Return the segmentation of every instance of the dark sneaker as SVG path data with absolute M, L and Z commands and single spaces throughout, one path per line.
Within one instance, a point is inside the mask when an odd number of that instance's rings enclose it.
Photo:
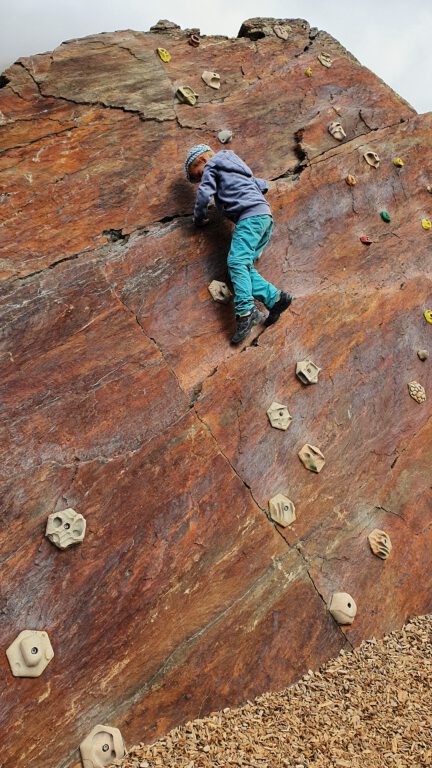
M 232 344 L 237 344 L 244 340 L 249 334 L 253 327 L 260 322 L 264 320 L 264 315 L 255 307 L 250 314 L 243 316 L 236 315 L 236 330 L 231 340 Z
M 267 327 L 275 323 L 279 318 L 282 312 L 284 312 L 290 305 L 293 299 L 291 295 L 282 291 L 279 299 L 271 309 L 269 312 L 269 314 L 264 323 Z

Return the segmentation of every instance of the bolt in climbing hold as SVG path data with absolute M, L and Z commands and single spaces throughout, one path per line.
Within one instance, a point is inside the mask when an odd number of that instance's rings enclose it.
M 29 630 L 22 630 L 6 651 L 6 654 L 11 668 L 12 674 L 16 677 L 39 677 L 45 669 L 54 656 L 54 652 L 51 645 L 48 635 L 45 631 Z
M 355 601 L 348 593 L 333 593 L 329 606 L 329 611 L 339 625 L 351 625 L 356 615 L 357 609 Z
M 303 384 L 310 384 L 318 382 L 318 376 L 321 370 L 313 361 L 308 358 L 305 359 L 296 363 L 296 374 L 297 376 Z
M 192 106 L 197 102 L 198 96 L 193 90 L 193 89 L 188 86 L 182 86 L 177 89 L 176 95 L 180 102 L 186 103 Z
M 424 387 L 416 381 L 412 381 L 408 383 L 408 388 L 410 396 L 418 403 L 420 404 L 426 401 L 426 393 Z
M 380 159 L 376 152 L 371 151 L 367 151 L 363 156 L 367 163 L 371 166 L 375 168 L 378 168 L 380 164 Z
M 60 549 L 64 550 L 70 546 L 82 542 L 84 538 L 86 529 L 86 519 L 72 508 L 68 508 L 51 514 L 48 517 L 45 534 L 48 539 Z
M 432 310 L 427 310 L 424 312 L 424 316 L 427 322 L 431 324 L 432 324 Z
M 286 431 L 292 421 L 292 417 L 289 412 L 287 406 L 281 404 L 275 401 L 271 405 L 267 411 L 267 414 L 272 427 Z
M 232 295 L 228 287 L 224 282 L 214 280 L 209 284 L 208 289 L 213 299 L 218 302 L 223 303 L 229 303 Z
M 214 89 L 219 89 L 221 84 L 220 81 L 220 76 L 217 72 L 205 71 L 202 74 L 202 80 L 210 87 Z
M 390 554 L 392 549 L 392 545 L 389 536 L 383 531 L 379 529 L 375 529 L 369 534 L 368 538 L 369 544 L 373 554 L 384 560 L 388 558 Z
M 189 45 L 190 45 L 193 47 L 198 47 L 200 44 L 200 39 L 197 34 L 193 34 L 189 37 L 188 41 Z
M 295 507 L 292 501 L 287 497 L 282 494 L 278 494 L 269 501 L 269 510 L 271 519 L 273 520 L 283 527 L 287 527 L 294 522 L 296 518 L 295 511 Z
M 328 131 L 333 137 L 339 141 L 341 141 L 346 138 L 346 134 L 342 125 L 339 121 L 332 121 L 328 126 Z
M 305 73 L 307 77 L 311 77 L 312 75 L 312 71 L 311 67 L 307 67 L 305 71 Z
M 372 244 L 373 241 L 367 236 L 366 235 L 362 235 L 359 239 L 364 244 L 368 244 L 366 245 Z
M 329 54 L 325 52 L 321 52 L 317 57 L 321 64 L 327 68 L 331 67 L 333 62 Z
M 404 166 L 404 162 L 401 158 L 397 157 L 393 159 L 393 164 L 397 167 L 402 167 Z
M 425 361 L 428 358 L 429 354 L 427 350 L 425 349 L 420 349 L 416 351 L 419 358 L 421 361 Z
M 382 220 L 388 223 L 391 222 L 391 218 L 388 212 L 384 210 L 380 212 L 380 217 L 381 215 Z
M 298 454 L 299 458 L 307 469 L 318 474 L 322 469 L 325 463 L 325 458 L 320 449 L 309 444 L 305 444 Z
M 357 180 L 353 175 L 349 174 L 348 174 L 345 179 L 346 183 L 350 186 L 354 186 L 357 184 Z
M 115 761 L 120 760 L 125 756 L 125 745 L 120 731 L 116 728 L 104 725 L 96 725 L 80 745 L 80 751 L 84 768 L 103 768 L 110 765 Z
M 424 230 L 430 230 L 432 227 L 432 223 L 430 219 L 424 218 L 421 223 Z
M 167 62 L 171 61 L 171 56 L 169 52 L 166 49 L 162 48 L 157 48 L 157 52 L 162 61 Z
M 233 134 L 231 130 L 227 129 L 222 129 L 217 135 L 217 136 L 220 142 L 224 144 L 230 142 L 232 138 Z

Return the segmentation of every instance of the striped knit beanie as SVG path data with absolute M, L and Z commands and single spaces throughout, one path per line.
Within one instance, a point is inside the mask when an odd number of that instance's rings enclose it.
M 186 177 L 190 181 L 190 177 L 189 170 L 191 163 L 201 155 L 206 152 L 211 151 L 211 147 L 205 144 L 201 144 L 193 147 L 189 150 L 186 158 L 185 165 L 184 163 Z

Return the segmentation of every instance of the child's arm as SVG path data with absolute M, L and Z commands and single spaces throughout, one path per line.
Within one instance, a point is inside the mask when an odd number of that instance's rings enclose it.
M 211 198 L 217 192 L 217 173 L 215 168 L 211 167 L 206 164 L 201 182 L 197 193 L 194 214 L 194 222 L 199 226 L 205 223 L 209 203 Z
M 268 193 L 269 187 L 268 183 L 266 180 L 256 177 L 254 177 L 255 182 L 259 190 L 264 194 Z

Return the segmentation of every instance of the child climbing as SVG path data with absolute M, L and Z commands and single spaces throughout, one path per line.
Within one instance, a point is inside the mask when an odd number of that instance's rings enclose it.
M 254 264 L 269 241 L 273 226 L 271 210 L 263 195 L 269 190 L 266 180 L 255 178 L 249 167 L 233 151 L 225 150 L 214 153 L 209 145 L 201 144 L 190 149 L 185 160 L 185 173 L 190 182 L 201 182 L 196 197 L 194 221 L 197 226 L 204 226 L 207 222 L 207 208 L 213 195 L 217 209 L 236 224 L 227 260 L 228 271 L 234 290 L 234 302 L 236 314 L 236 330 L 231 340 L 235 345 L 246 339 L 254 325 L 262 321 L 268 326 L 276 322 L 291 303 L 292 296 L 269 283 L 255 269 Z M 256 308 L 254 299 L 260 300 L 269 311 L 267 318 Z

